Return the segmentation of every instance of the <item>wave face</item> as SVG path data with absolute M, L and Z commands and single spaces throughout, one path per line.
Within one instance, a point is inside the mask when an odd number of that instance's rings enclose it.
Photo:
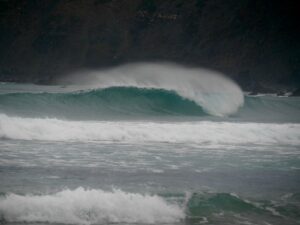
M 79 91 L 67 93 L 12 93 L 0 95 L 0 111 L 10 115 L 20 115 L 30 117 L 42 117 L 46 116 L 53 117 L 75 119 L 82 119 L 89 120 L 138 117 L 171 115 L 200 116 L 208 115 L 203 109 L 193 101 L 184 98 L 173 91 L 169 91 L 162 89 L 147 89 L 131 87 L 113 87 L 109 88 L 86 91 Z
M 66 190 L 50 195 L 28 195 L 24 196 L 12 194 L 0 198 L 0 214 L 5 221 L 14 222 L 43 222 L 69 224 L 96 224 L 119 223 L 141 223 L 145 224 L 168 223 L 177 222 L 184 218 L 184 211 L 176 204 L 169 203 L 160 197 L 156 196 L 131 193 L 127 193 L 120 190 L 115 190 L 112 192 L 108 192 L 98 189 L 87 190 L 82 188 L 78 188 L 74 190 Z
M 134 122 L 116 121 L 118 122 L 108 121 L 69 121 L 54 119 L 39 119 L 12 117 L 0 114 L 0 138 L 27 140 L 67 141 L 95 141 L 118 142 L 140 143 L 151 142 L 185 143 L 206 144 L 245 144 L 249 143 L 262 144 L 277 144 L 300 145 L 300 124 L 277 124 L 255 123 L 210 122 L 209 121 L 193 122 L 179 122 L 175 123 L 169 122 L 163 122 L 161 123 L 140 121 Z

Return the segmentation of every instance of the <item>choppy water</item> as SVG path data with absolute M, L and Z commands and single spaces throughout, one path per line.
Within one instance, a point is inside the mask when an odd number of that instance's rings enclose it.
M 283 98 L 271 96 L 244 96 L 237 86 L 227 79 L 211 73 L 172 66 L 152 65 L 137 65 L 99 73 L 91 72 L 83 77 L 94 85 L 42 86 L 4 83 L 0 85 L 0 224 L 192 224 L 300 224 L 300 219 L 300 99 L 296 97 Z M 76 76 L 69 80 L 84 83 Z M 179 74 L 184 73 L 188 75 L 179 79 Z M 218 81 L 223 87 L 218 91 Z M 164 79 L 157 75 L 162 72 Z

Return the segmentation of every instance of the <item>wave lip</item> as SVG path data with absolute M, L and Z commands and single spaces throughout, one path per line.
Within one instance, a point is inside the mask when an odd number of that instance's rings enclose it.
M 178 222 L 184 218 L 184 210 L 177 205 L 168 203 L 160 197 L 156 196 L 131 193 L 127 193 L 120 190 L 115 190 L 108 192 L 98 189 L 92 189 L 88 190 L 80 187 L 74 190 L 66 190 L 50 195 L 27 195 L 23 196 L 14 194 L 10 194 L 0 198 L 0 214 L 5 221 L 14 222 L 43 222 L 69 224 L 86 224 L 127 223 L 140 223 L 145 224 L 168 223 Z
M 246 143 L 266 144 L 300 145 L 300 124 L 281 124 L 247 123 L 217 122 L 202 121 L 198 122 L 178 122 L 174 123 L 170 122 L 130 122 L 120 121 L 116 122 L 92 121 L 67 121 L 55 119 L 36 119 L 30 118 L 10 117 L 0 113 L 0 138 L 4 138 L 20 140 L 64 141 L 100 141 L 113 142 L 136 143 L 154 142 L 181 143 L 189 143 L 210 145 L 219 144 L 248 144 Z

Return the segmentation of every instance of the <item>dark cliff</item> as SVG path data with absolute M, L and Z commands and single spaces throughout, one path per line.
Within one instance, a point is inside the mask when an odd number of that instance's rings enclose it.
M 74 71 L 80 68 L 100 68 L 112 66 L 128 62 L 145 61 L 166 61 L 177 62 L 187 65 L 204 67 L 219 70 L 236 80 L 245 90 L 272 91 L 282 88 L 295 88 L 300 86 L 300 41 L 296 1 L 240 0 L 90 0 L 32 0 L 28 1 L 12 0 L 0 0 L 0 13 L 1 17 L 0 26 L 0 81 L 51 83 L 55 77 Z

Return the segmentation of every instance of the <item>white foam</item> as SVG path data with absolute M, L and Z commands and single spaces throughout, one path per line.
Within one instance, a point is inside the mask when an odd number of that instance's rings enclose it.
M 178 205 L 168 203 L 159 196 L 145 195 L 134 193 L 127 193 L 120 190 L 114 190 L 111 192 L 96 189 L 87 190 L 82 188 L 78 188 L 74 190 L 66 190 L 50 195 L 28 195 L 24 196 L 13 194 L 0 198 L 0 214 L 4 220 L 11 222 L 44 222 L 70 224 L 95 224 L 118 223 L 145 223 L 149 224 L 162 223 L 169 223 L 178 222 L 184 218 L 184 211 Z
M 237 112 L 238 108 L 242 106 L 244 102 L 244 97 L 240 88 L 232 81 L 217 72 L 196 68 L 188 68 L 173 64 L 134 63 L 136 64 L 129 64 L 108 70 L 94 71 L 83 71 L 70 75 L 58 81 L 63 84 L 81 85 L 77 89 L 91 89 L 113 87 L 121 87 L 155 88 L 175 91 L 180 95 L 195 102 L 199 105 L 206 111 L 211 114 L 218 116 L 225 116 Z
M 91 121 L 67 121 L 55 119 L 42 119 L 30 118 L 10 117 L 0 113 L 0 138 L 28 140 L 65 141 L 100 141 L 130 143 L 164 142 L 173 143 L 178 143 L 201 144 L 207 146 L 215 144 L 275 144 L 300 145 L 300 124 L 279 124 L 257 123 L 243 123 L 221 122 L 204 121 L 192 122 L 157 122 L 137 121 L 131 122 L 119 121 L 115 122 Z

